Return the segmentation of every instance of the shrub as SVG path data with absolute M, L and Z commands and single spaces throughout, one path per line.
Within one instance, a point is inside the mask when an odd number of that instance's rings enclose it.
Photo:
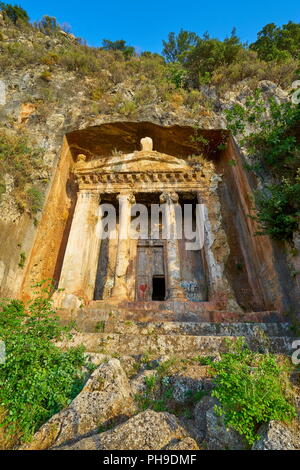
M 273 183 L 266 186 L 266 188 L 256 193 L 256 201 L 257 213 L 256 218 L 260 225 L 261 229 L 260 233 L 268 234 L 273 238 L 284 240 L 291 240 L 293 233 L 297 228 L 299 222 L 300 208 L 300 184 L 299 177 L 300 155 L 300 141 L 298 129 L 300 122 L 300 105 L 294 105 L 290 102 L 280 104 L 271 99 L 266 102 L 261 98 L 261 93 L 257 90 L 246 102 L 245 106 L 236 105 L 226 112 L 229 127 L 234 133 L 239 135 L 248 152 L 253 165 L 249 167 L 261 176 L 271 175 Z
M 275 239 L 282 240 L 291 240 L 293 236 L 293 232 L 297 230 L 300 217 L 300 173 L 295 182 L 291 184 L 288 180 L 284 179 L 281 184 L 271 185 L 267 187 L 265 191 L 258 191 L 256 194 L 256 204 L 258 209 L 257 218 L 258 221 L 262 230 L 260 233 L 268 235 Z
M 186 84 L 187 76 L 187 71 L 179 64 L 174 63 L 176 64 L 168 64 L 167 67 L 166 72 L 166 76 L 169 81 L 174 84 L 177 89 L 179 88 L 183 88 Z
M 130 116 L 134 115 L 135 112 L 137 107 L 134 101 L 128 100 L 124 100 L 121 104 L 118 110 L 120 114 L 127 116 L 127 117 Z
M 211 367 L 215 375 L 215 387 L 212 393 L 218 400 L 220 405 L 215 408 L 216 413 L 224 416 L 226 425 L 233 428 L 246 438 L 249 444 L 253 444 L 259 437 L 257 430 L 261 424 L 274 420 L 289 422 L 297 416 L 295 408 L 287 398 L 289 393 L 288 368 L 285 364 L 280 365 L 273 354 L 259 354 L 250 351 L 242 341 L 236 341 L 230 347 L 229 352 L 222 354 L 220 361 L 212 363 Z
M 5 342 L 6 350 L 6 362 L 0 366 L 0 403 L 3 413 L 1 426 L 5 427 L 5 432 L 13 439 L 17 434 L 22 441 L 27 441 L 40 426 L 54 414 L 64 407 L 68 405 L 80 390 L 84 382 L 82 367 L 85 363 L 82 348 L 72 348 L 66 351 L 60 350 L 53 342 L 66 334 L 66 330 L 59 325 L 58 319 L 49 299 L 49 290 L 43 287 L 35 299 L 26 304 L 17 300 L 2 300 L 0 304 L 0 338 Z
M 39 22 L 35 23 L 35 27 L 37 28 L 43 33 L 47 35 L 51 35 L 57 32 L 60 28 L 55 17 L 51 17 L 47 15 L 45 15 Z
M 29 19 L 29 17 L 26 11 L 21 7 L 16 5 L 6 4 L 2 2 L 0 2 L 0 9 L 4 14 L 4 16 L 8 18 L 15 24 L 20 23 L 18 22 L 24 23 L 28 23 Z
M 26 194 L 27 204 L 31 213 L 35 214 L 42 209 L 43 203 L 43 199 L 44 201 L 43 195 L 39 188 L 35 186 L 33 186 L 28 189 L 27 190 Z
M 8 174 L 13 177 L 13 185 L 12 196 L 14 196 L 20 208 L 23 210 L 25 209 L 32 213 L 36 213 L 42 206 L 42 186 L 43 181 L 41 180 L 40 185 L 30 185 L 30 182 L 36 179 L 36 173 L 45 169 L 42 157 L 42 150 L 31 146 L 26 135 L 18 135 L 10 134 L 0 130 L 0 175 Z
M 126 41 L 122 40 L 111 41 L 107 39 L 103 39 L 102 44 L 102 46 L 103 50 L 112 51 L 118 51 L 122 52 L 127 59 L 134 55 L 135 51 L 134 47 L 126 45 Z
M 203 38 L 199 38 L 196 45 L 188 51 L 185 57 L 184 65 L 188 72 L 190 79 L 194 86 L 197 86 L 202 83 L 206 83 L 209 81 L 212 74 L 217 67 L 224 65 L 229 65 L 236 61 L 238 53 L 242 50 L 242 45 L 234 30 L 233 29 L 231 36 L 223 41 L 217 39 L 211 38 L 206 34 Z
M 274 23 L 266 24 L 259 33 L 258 33 L 258 40 L 249 46 L 257 52 L 260 58 L 267 61 L 283 61 L 290 57 L 297 59 L 300 59 L 300 49 L 299 45 L 300 41 L 300 23 L 294 23 L 291 21 L 281 27 L 277 27 Z

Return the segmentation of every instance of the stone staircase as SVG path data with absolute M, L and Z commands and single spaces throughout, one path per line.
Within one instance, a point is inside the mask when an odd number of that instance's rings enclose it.
M 239 317 L 228 312 L 209 312 L 218 319 L 226 318 L 228 321 L 201 321 L 201 315 L 198 315 L 197 322 L 187 318 L 183 321 L 171 318 L 170 311 L 162 312 L 148 312 L 153 321 L 143 321 L 136 319 L 145 317 L 145 311 L 126 311 L 126 318 L 122 319 L 125 314 L 121 308 L 115 311 L 105 312 L 92 308 L 87 316 L 88 311 L 78 311 L 67 318 L 65 316 L 63 322 L 75 321 L 78 329 L 69 345 L 83 344 L 88 352 L 119 356 L 137 356 L 146 355 L 155 358 L 164 356 L 193 357 L 200 355 L 214 355 L 226 349 L 226 339 L 245 338 L 248 344 L 255 350 L 287 354 L 291 353 L 293 339 L 289 323 L 274 312 L 257 312 Z M 158 316 L 165 319 L 154 320 Z M 190 317 L 194 320 L 194 312 Z

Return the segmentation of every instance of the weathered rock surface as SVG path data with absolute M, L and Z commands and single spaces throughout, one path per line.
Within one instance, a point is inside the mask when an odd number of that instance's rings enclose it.
M 198 449 L 197 444 L 180 425 L 177 419 L 174 415 L 164 412 L 157 413 L 151 410 L 147 410 L 131 418 L 126 422 L 109 431 L 82 439 L 77 442 L 70 445 L 60 447 L 61 450 L 157 450 L 166 448 L 179 449 Z
M 300 436 L 299 431 L 291 430 L 286 424 L 274 421 L 270 421 L 272 422 L 263 425 L 259 428 L 258 433 L 261 437 L 258 441 L 256 441 L 252 447 L 252 450 L 300 450 Z
M 59 445 L 63 443 L 77 438 L 82 435 L 97 431 L 99 426 L 103 423 L 117 416 L 130 416 L 133 411 L 133 404 L 130 386 L 126 375 L 120 364 L 119 360 L 115 359 L 110 359 L 107 363 L 103 363 L 94 372 L 89 379 L 81 392 L 72 402 L 68 407 L 55 415 L 46 423 L 41 427 L 39 431 L 35 434 L 31 443 L 23 446 L 21 449 L 40 450 Z
M 173 389 L 173 399 L 179 403 L 183 403 L 191 398 L 191 394 L 192 395 L 200 391 L 209 391 L 212 387 L 211 378 L 208 377 L 206 373 L 206 367 L 195 364 L 195 365 L 190 366 L 186 369 L 179 372 L 170 377 L 170 384 Z
M 194 412 L 195 422 L 199 441 L 205 440 L 208 449 L 213 450 L 243 450 L 247 448 L 247 446 L 241 436 L 235 430 L 226 428 L 223 417 L 217 416 L 214 411 L 214 407 L 217 403 L 217 399 L 207 396 L 202 398 L 195 408 Z
M 141 394 L 145 392 L 147 388 L 146 378 L 147 379 L 151 379 L 152 377 L 154 378 L 157 374 L 158 373 L 154 370 L 146 370 L 134 377 L 131 381 L 131 387 L 134 394 Z
M 198 445 L 195 440 L 189 437 L 188 437 L 174 444 L 171 444 L 166 447 L 166 450 L 200 450 Z

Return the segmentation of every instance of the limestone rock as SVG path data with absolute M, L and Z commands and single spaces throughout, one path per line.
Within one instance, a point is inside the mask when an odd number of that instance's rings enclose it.
M 107 363 L 103 363 L 96 369 L 87 382 L 81 392 L 68 407 L 55 415 L 37 431 L 33 438 L 32 442 L 21 447 L 23 449 L 40 450 L 59 445 L 65 442 L 78 438 L 82 435 L 97 431 L 100 424 L 117 416 L 131 415 L 133 405 L 129 383 L 125 373 L 117 359 L 110 359 Z
M 194 414 L 197 432 L 199 440 L 205 440 L 205 441 L 209 450 L 243 450 L 247 448 L 247 446 L 242 437 L 235 430 L 226 428 L 223 417 L 217 416 L 214 411 L 214 406 L 218 403 L 215 398 L 206 396 L 197 404 L 194 410 Z
M 173 399 L 179 403 L 183 403 L 189 400 L 193 394 L 202 390 L 204 391 L 210 390 L 212 386 L 211 382 L 211 378 L 207 377 L 205 373 L 208 369 L 204 366 L 200 366 L 195 364 L 195 365 L 190 366 L 184 370 L 178 372 L 177 374 L 173 375 L 169 378 L 173 391 Z
M 168 445 L 166 448 L 166 450 L 191 450 L 200 450 L 198 445 L 196 441 L 193 439 L 189 437 L 188 437 L 176 443 Z
M 157 374 L 155 370 L 145 370 L 143 373 L 139 374 L 131 380 L 131 387 L 134 394 L 141 394 L 145 392 L 147 387 L 145 379 L 153 377 Z
M 182 446 L 191 447 L 191 440 L 185 441 L 189 436 L 185 430 L 181 427 L 177 419 L 174 415 L 164 412 L 155 412 L 150 409 L 131 418 L 126 422 L 109 431 L 82 439 L 73 444 L 60 447 L 61 450 L 156 450 L 163 449 L 174 442 L 179 441 L 178 445 L 182 440 Z M 197 443 L 193 442 L 194 449 Z
M 274 421 L 270 421 L 270 423 L 262 425 L 259 429 L 258 434 L 262 437 L 257 441 L 256 441 L 252 447 L 252 450 L 300 450 L 300 437 L 299 432 L 295 432 L 288 428 L 288 426 L 282 423 Z

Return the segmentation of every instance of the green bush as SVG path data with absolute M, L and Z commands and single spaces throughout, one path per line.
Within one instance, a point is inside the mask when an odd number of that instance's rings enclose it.
M 18 22 L 28 23 L 29 19 L 29 17 L 27 13 L 22 7 L 15 5 L 8 4 L 1 2 L 0 3 L 0 10 L 4 13 L 4 17 L 6 17 L 10 20 L 15 24 L 20 23 Z
M 293 233 L 297 228 L 300 218 L 300 183 L 299 178 L 300 156 L 300 141 L 298 128 L 300 123 L 300 105 L 294 105 L 290 102 L 279 104 L 273 98 L 266 101 L 262 98 L 260 90 L 256 90 L 250 98 L 246 101 L 245 106 L 237 105 L 226 111 L 228 126 L 235 134 L 239 135 L 241 143 L 246 147 L 251 161 L 250 169 L 263 178 L 267 174 L 272 177 L 274 183 L 268 185 L 262 190 L 256 192 L 256 198 L 257 218 L 263 233 L 267 234 L 274 238 L 282 240 L 291 240 Z
M 85 363 L 82 348 L 72 348 L 66 351 L 61 350 L 53 344 L 53 340 L 59 340 L 67 331 L 60 326 L 57 317 L 49 299 L 49 291 L 43 288 L 41 293 L 33 300 L 26 304 L 22 301 L 14 300 L 0 301 L 0 338 L 5 342 L 6 352 L 6 362 L 0 366 L 0 406 L 3 411 L 1 424 L 7 434 L 13 437 L 18 435 L 22 441 L 27 441 L 40 426 L 54 414 L 64 407 L 68 405 L 80 390 L 84 382 L 82 367 Z
M 252 352 L 240 341 L 236 341 L 230 347 L 230 351 L 221 355 L 221 360 L 211 364 L 212 370 L 215 375 L 215 386 L 212 395 L 218 399 L 220 405 L 215 407 L 216 414 L 224 415 L 225 424 L 243 435 L 249 444 L 253 444 L 259 437 L 257 433 L 258 427 L 262 424 L 274 420 L 289 422 L 298 415 L 295 409 L 288 399 L 288 366 L 279 364 L 275 356 L 271 354 L 260 354 Z
M 298 59 L 300 58 L 300 23 L 295 23 L 291 21 L 281 27 L 279 27 L 272 23 L 265 25 L 259 33 L 257 41 L 250 45 L 251 48 L 256 51 L 261 59 L 268 61 L 283 61 L 291 57 Z
M 41 149 L 32 147 L 26 135 L 14 135 L 0 130 L 0 175 L 8 174 L 13 177 L 13 187 L 12 194 L 15 198 L 21 210 L 26 210 L 33 214 L 42 208 L 43 197 L 42 186 L 43 182 L 41 179 L 39 187 L 37 184 L 31 185 L 30 183 L 36 179 L 36 173 L 45 169 Z M 6 185 L 0 179 L 0 184 L 2 188 Z
M 282 240 L 291 240 L 293 236 L 293 232 L 297 230 L 300 218 L 300 174 L 294 183 L 291 183 L 285 179 L 279 184 L 267 186 L 266 191 L 258 191 L 256 194 L 256 204 L 258 209 L 257 218 L 262 229 L 260 233 L 267 234 L 275 239 Z
M 43 205 L 43 202 L 44 198 L 42 192 L 35 186 L 33 186 L 27 190 L 27 202 L 29 209 L 32 214 L 35 214 L 42 209 Z

